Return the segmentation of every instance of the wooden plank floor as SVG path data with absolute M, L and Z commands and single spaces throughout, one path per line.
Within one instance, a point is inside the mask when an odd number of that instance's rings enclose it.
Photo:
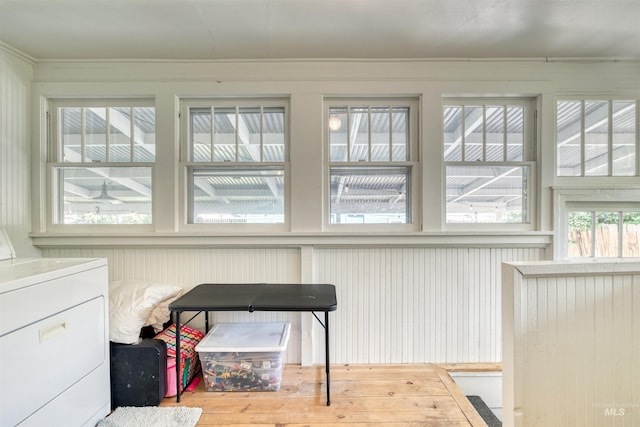
M 279 392 L 207 392 L 201 383 L 195 391 L 184 393 L 179 404 L 175 398 L 165 398 L 160 406 L 177 406 L 200 407 L 204 410 L 197 426 L 285 426 L 289 427 L 346 425 L 353 426 L 487 426 L 448 374 L 446 366 L 425 364 L 421 365 L 331 365 L 331 406 L 326 406 L 326 388 L 324 366 L 303 367 L 296 365 L 285 365 Z

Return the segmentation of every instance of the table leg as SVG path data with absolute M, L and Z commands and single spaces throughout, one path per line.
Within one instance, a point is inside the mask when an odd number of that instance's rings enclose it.
M 178 403 L 181 399 L 180 385 L 181 383 L 181 379 L 180 364 L 181 366 L 180 355 L 180 312 L 176 310 L 176 326 L 175 345 L 176 367 L 176 397 Z
M 327 406 L 330 406 L 330 370 L 329 347 L 329 312 L 325 310 L 325 365 L 327 385 Z

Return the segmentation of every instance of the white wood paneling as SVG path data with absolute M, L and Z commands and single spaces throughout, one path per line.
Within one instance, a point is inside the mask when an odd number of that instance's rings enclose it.
M 543 257 L 543 248 L 311 248 L 303 259 L 300 249 L 255 248 L 249 249 L 169 249 L 100 248 L 96 249 L 45 249 L 45 255 L 52 257 L 106 257 L 109 261 L 110 280 L 127 279 L 145 279 L 178 284 L 188 289 L 200 283 L 280 282 L 285 283 L 307 282 L 310 275 L 316 283 L 333 283 L 337 286 L 338 309 L 330 315 L 330 354 L 332 363 L 436 363 L 497 362 L 501 360 L 500 266 L 503 261 L 537 260 Z M 291 321 L 292 333 L 287 354 L 287 363 L 301 363 L 303 351 L 313 352 L 304 363 L 324 363 L 324 344 L 322 331 L 315 321 L 302 322 L 300 313 L 217 313 L 213 321 Z M 202 320 L 196 319 L 196 326 L 203 327 Z M 302 349 L 302 335 L 308 340 Z M 308 350 L 309 341 L 314 348 Z
M 500 264 L 508 260 L 536 260 L 542 257 L 541 249 L 443 248 L 336 248 L 316 250 L 317 281 L 337 284 L 338 309 L 331 323 L 331 359 L 333 363 L 452 363 L 501 362 Z
M 31 228 L 30 196 L 31 192 L 30 123 L 31 80 L 33 75 L 33 65 L 0 42 L 0 230 L 5 228 L 18 257 L 39 257 L 39 251 L 31 245 L 28 235 Z
M 503 364 L 504 420 L 505 426 L 640 426 L 640 333 L 640 262 L 610 260 L 606 262 L 548 262 L 525 264 L 505 264 L 503 268 L 504 358 Z
M 101 248 L 99 249 L 50 249 L 45 251 L 46 257 L 100 257 L 108 259 L 110 281 L 129 279 L 149 280 L 179 285 L 187 290 L 201 283 L 298 283 L 300 279 L 300 257 L 298 249 L 163 249 Z M 220 313 L 211 313 L 210 322 L 249 322 L 286 321 L 291 323 L 291 334 L 286 359 L 286 363 L 300 363 L 300 313 L 256 312 L 252 313 L 236 312 Z M 192 325 L 204 330 L 204 318 L 200 316 L 193 321 Z

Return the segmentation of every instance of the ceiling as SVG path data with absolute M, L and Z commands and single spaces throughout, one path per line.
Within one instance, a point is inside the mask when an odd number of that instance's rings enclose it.
M 150 59 L 209 60 L 343 58 L 358 59 L 431 58 L 583 58 L 640 59 L 640 1 L 636 0 L 0 0 L 0 41 L 38 60 L 53 59 Z

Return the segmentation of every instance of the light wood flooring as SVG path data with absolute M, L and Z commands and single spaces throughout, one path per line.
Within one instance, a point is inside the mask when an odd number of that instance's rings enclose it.
M 206 392 L 202 380 L 196 391 L 184 393 L 179 404 L 174 397 L 164 399 L 160 406 L 177 406 L 202 407 L 203 413 L 197 426 L 275 426 L 279 427 L 348 425 L 353 426 L 487 426 L 448 374 L 452 370 L 500 370 L 499 365 L 475 365 L 470 369 L 468 365 L 331 365 L 331 406 L 326 406 L 326 388 L 324 366 L 303 367 L 296 365 L 284 366 L 280 390 L 276 392 Z

